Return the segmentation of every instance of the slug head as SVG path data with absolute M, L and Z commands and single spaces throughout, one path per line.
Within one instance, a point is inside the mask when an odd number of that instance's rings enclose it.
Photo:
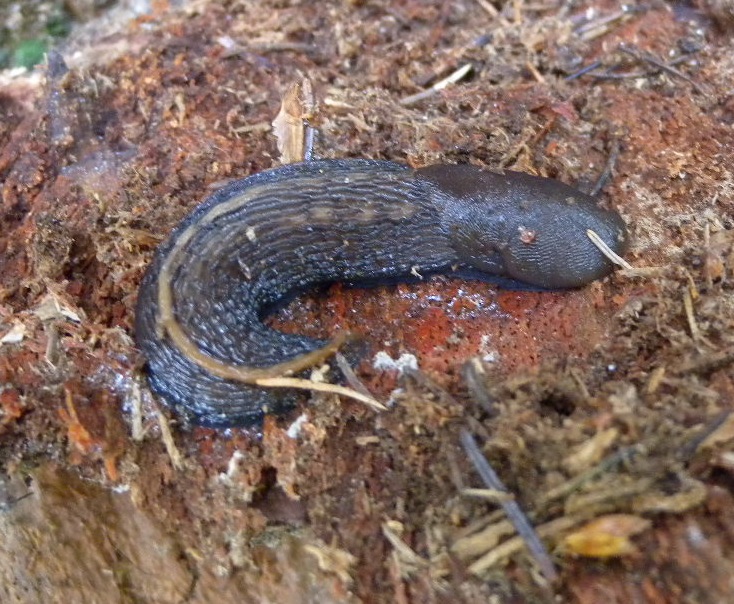
M 617 254 L 622 255 L 629 245 L 625 224 L 617 213 L 600 208 L 593 198 L 557 181 L 516 172 L 493 173 L 466 165 L 432 166 L 418 171 L 419 175 L 433 183 L 444 207 L 444 223 L 461 262 L 482 272 L 507 278 L 540 288 L 553 289 L 581 287 L 612 272 L 613 265 L 588 237 L 587 230 L 593 230 Z

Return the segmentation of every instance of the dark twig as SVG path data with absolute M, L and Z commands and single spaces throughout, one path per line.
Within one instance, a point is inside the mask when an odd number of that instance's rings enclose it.
M 669 64 L 655 57 L 650 53 L 640 51 L 623 44 L 618 47 L 621 51 L 633 57 L 642 62 L 648 63 L 656 67 L 669 74 L 682 79 L 692 85 L 696 91 L 704 95 L 708 93 L 698 84 L 694 80 L 673 67 Z
M 341 353 L 337 352 L 335 356 L 336 363 L 344 378 L 348 385 L 353 389 L 365 395 L 366 396 L 373 397 L 373 395 L 359 378 L 354 371 L 345 357 Z
M 681 460 L 686 461 L 690 459 L 696 452 L 702 443 L 725 423 L 731 415 L 731 412 L 726 411 L 719 414 L 708 423 L 705 427 L 689 440 L 679 449 L 678 456 Z
M 571 74 L 564 78 L 567 82 L 588 74 L 597 79 L 608 79 L 612 80 L 631 79 L 649 77 L 658 73 L 661 69 L 656 66 L 652 69 L 620 73 L 614 73 L 614 70 L 620 67 L 619 65 L 612 66 L 603 73 L 591 73 L 604 66 L 604 61 L 600 60 L 596 60 L 590 64 Z M 690 60 L 692 54 L 699 51 L 699 47 L 666 63 L 668 67 L 672 67 Z
M 603 62 L 600 60 L 596 60 L 589 65 L 582 68 L 578 71 L 564 78 L 567 82 L 578 78 L 602 66 Z
M 535 559 L 543 574 L 549 582 L 558 580 L 558 573 L 545 547 L 527 517 L 520 508 L 516 501 L 512 500 L 499 502 L 508 518 L 516 529 L 518 534 L 525 542 L 530 552 Z M 482 453 L 474 438 L 466 429 L 462 429 L 460 435 L 462 446 L 487 487 L 501 492 L 510 493 Z
M 620 150 L 619 142 L 617 140 L 613 140 L 611 144 L 611 150 L 603 171 L 598 178 L 596 183 L 590 192 L 590 196 L 596 197 L 611 178 L 619 156 Z

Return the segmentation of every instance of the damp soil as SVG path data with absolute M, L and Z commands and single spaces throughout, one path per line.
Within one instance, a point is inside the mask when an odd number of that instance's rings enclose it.
M 0 593 L 4 602 L 551 602 L 723 602 L 734 598 L 734 418 L 734 50 L 731 2 L 653 2 L 634 10 L 612 2 L 359 1 L 326 3 L 233 1 L 157 2 L 140 14 L 125 3 L 81 28 L 35 73 L 0 75 L 0 515 Z M 317 156 L 386 158 L 418 166 L 439 162 L 465 162 L 550 176 L 588 191 L 606 173 L 600 200 L 622 213 L 633 239 L 628 268 L 576 292 L 520 292 L 448 277 L 362 290 L 338 284 L 295 300 L 271 319 L 277 329 L 326 336 L 345 329 L 360 334 L 364 355 L 356 374 L 388 411 L 378 413 L 358 402 L 322 394 L 306 395 L 289 416 L 267 418 L 262 428 L 215 430 L 186 425 L 150 393 L 132 331 L 137 287 L 156 246 L 197 203 L 222 184 L 279 164 L 271 125 L 286 89 L 306 77 L 313 84 Z M 497 494 L 466 491 L 484 487 L 460 441 L 461 431 L 468 431 L 542 538 L 559 576 L 550 582 L 497 504 Z M 388 361 L 402 357 L 419 367 L 401 374 Z

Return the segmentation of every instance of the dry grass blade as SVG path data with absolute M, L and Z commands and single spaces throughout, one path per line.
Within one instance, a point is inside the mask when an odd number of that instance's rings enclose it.
M 604 473 L 621 464 L 628 462 L 638 454 L 640 453 L 640 447 L 634 446 L 630 447 L 625 447 L 611 454 L 601 461 L 595 466 L 571 479 L 544 493 L 537 503 L 541 506 L 545 506 L 551 501 L 565 497 L 571 493 L 580 489 L 583 485 L 588 483 Z
M 684 308 L 691 336 L 695 340 L 701 339 L 701 334 L 695 315 L 693 305 L 693 298 L 690 289 L 685 289 L 683 296 L 683 300 Z
M 514 500 L 514 496 L 510 492 L 494 489 L 488 489 L 466 488 L 461 491 L 462 496 L 480 498 L 495 503 L 501 503 Z
M 342 373 L 348 385 L 356 391 L 372 399 L 370 392 L 354 371 L 345 357 L 341 353 L 337 352 L 335 355 L 335 360 L 338 367 Z
M 491 550 L 469 566 L 469 571 L 476 575 L 480 575 L 485 571 L 518 552 L 528 545 L 526 540 L 522 536 L 517 536 L 506 541 Z M 538 527 L 537 533 L 533 533 L 539 541 L 539 536 L 547 537 L 559 534 L 571 528 L 580 522 L 579 518 L 565 516 L 551 521 Z M 553 566 L 553 579 L 557 579 L 557 574 Z M 549 556 L 547 561 L 551 562 Z
M 616 265 L 628 270 L 635 270 L 633 266 L 612 250 L 601 238 L 596 232 L 590 229 L 587 229 L 586 233 L 589 238 L 608 259 Z
M 339 385 L 316 382 L 304 379 L 287 377 L 275 377 L 255 380 L 255 384 L 264 387 L 282 387 L 330 393 L 348 397 L 363 403 L 375 411 L 387 411 L 386 407 L 373 398 L 365 395 L 352 389 Z
M 168 420 L 163 413 L 159 411 L 157 415 L 162 441 L 171 461 L 173 467 L 177 470 L 183 470 L 183 458 L 175 443 Z
M 398 534 L 390 527 L 390 523 L 388 522 L 382 524 L 382 530 L 383 534 L 393 547 L 402 562 L 409 568 L 428 568 L 429 562 L 420 556 L 402 540 Z
M 459 81 L 467 75 L 472 69 L 472 63 L 468 63 L 453 72 L 445 78 L 437 82 L 428 89 L 404 98 L 399 102 L 403 105 L 411 105 L 435 94 L 450 85 Z

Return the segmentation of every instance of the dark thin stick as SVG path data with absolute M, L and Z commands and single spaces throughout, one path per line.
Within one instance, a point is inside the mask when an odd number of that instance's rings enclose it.
M 618 159 L 620 150 L 618 141 L 613 140 L 611 150 L 603 171 L 598 178 L 596 183 L 590 192 L 590 196 L 594 197 L 598 196 L 603 187 L 608 183 L 612 175 Z
M 598 60 L 585 67 L 583 67 L 578 71 L 564 78 L 567 82 L 578 78 L 584 75 L 589 72 L 594 70 L 602 66 L 603 64 L 601 60 Z
M 718 415 L 712 420 L 698 433 L 681 447 L 678 453 L 679 458 L 686 461 L 694 455 L 700 446 L 706 439 L 723 425 L 727 421 L 731 414 L 728 410 Z
M 514 500 L 499 502 L 505 513 L 516 529 L 518 534 L 525 542 L 531 554 L 535 559 L 543 574 L 549 582 L 558 580 L 558 574 L 551 558 L 527 517 Z M 480 450 L 474 438 L 466 429 L 462 429 L 460 435 L 462 446 L 487 487 L 499 491 L 510 493 Z
M 597 79 L 609 79 L 613 80 L 630 79 L 649 77 L 660 72 L 660 68 L 632 72 L 618 73 L 612 72 L 620 66 L 618 65 L 613 66 L 603 73 L 590 73 L 600 68 L 605 64 L 602 60 L 596 60 L 587 66 L 583 67 L 578 71 L 564 78 L 567 82 L 588 74 Z M 690 52 L 673 59 L 666 64 L 671 67 L 688 61 L 695 52 L 700 49 L 695 49 Z
M 658 59 L 649 53 L 645 53 L 622 44 L 618 47 L 621 51 L 635 58 L 640 61 L 648 63 L 660 69 L 669 74 L 682 79 L 690 84 L 700 93 L 706 95 L 707 93 L 704 89 L 691 78 L 681 72 L 670 65 Z
M 30 490 L 22 495 L 16 497 L 4 496 L 8 493 L 0 493 L 0 512 L 8 512 L 14 507 L 21 501 L 29 497 L 33 494 Z
M 342 373 L 347 383 L 352 389 L 372 398 L 373 395 L 359 378 L 354 371 L 345 357 L 340 353 L 336 353 L 335 358 L 338 368 Z

